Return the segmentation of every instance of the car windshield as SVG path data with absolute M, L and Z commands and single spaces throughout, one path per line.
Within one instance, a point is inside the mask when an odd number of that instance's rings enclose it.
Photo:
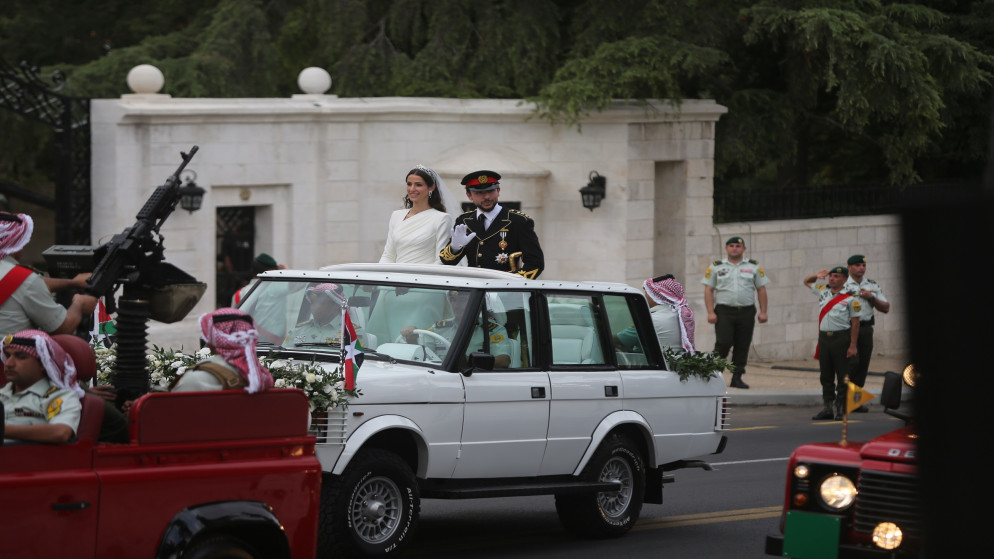
M 258 326 L 260 350 L 286 349 L 328 354 L 336 356 L 340 353 L 343 335 L 343 307 L 347 310 L 360 344 L 369 357 L 441 364 L 455 336 L 459 303 L 469 298 L 470 292 L 436 288 L 360 284 L 324 281 L 294 281 L 261 279 L 239 308 L 253 316 Z

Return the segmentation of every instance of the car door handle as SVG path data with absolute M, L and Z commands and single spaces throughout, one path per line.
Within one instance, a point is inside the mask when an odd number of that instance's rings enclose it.
M 604 386 L 604 392 L 606 397 L 618 397 L 618 386 Z
M 84 501 L 77 501 L 70 503 L 56 503 L 52 505 L 52 509 L 56 511 L 71 510 L 82 510 L 87 508 L 91 506 L 90 502 Z
M 531 387 L 531 397 L 534 399 L 544 399 L 546 394 L 545 391 L 545 387 Z

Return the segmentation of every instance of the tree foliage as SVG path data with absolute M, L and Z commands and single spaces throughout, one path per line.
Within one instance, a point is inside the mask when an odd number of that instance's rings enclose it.
M 177 97 L 288 96 L 296 91 L 296 75 L 307 66 L 322 66 L 333 75 L 332 93 L 342 96 L 412 96 L 524 98 L 536 101 L 539 115 L 551 121 L 575 124 L 614 100 L 712 98 L 730 109 L 718 125 L 716 183 L 723 185 L 824 183 L 884 179 L 902 185 L 923 178 L 977 174 L 986 160 L 994 48 L 994 0 L 943 0 L 896 2 L 881 0 L 270 0 L 164 0 L 149 4 L 121 0 L 16 0 L 0 3 L 0 50 L 11 64 L 22 60 L 67 73 L 69 94 L 113 98 L 127 91 L 124 78 L 136 63 L 156 64 L 166 76 L 165 92 Z M 20 179 L 38 175 L 6 166 L 0 169 Z

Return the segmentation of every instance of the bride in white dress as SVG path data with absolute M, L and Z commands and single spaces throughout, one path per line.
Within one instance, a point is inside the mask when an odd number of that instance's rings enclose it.
M 407 194 L 404 199 L 405 209 L 394 211 L 390 217 L 386 243 L 379 262 L 386 263 L 440 264 L 439 252 L 448 244 L 454 222 L 454 218 L 446 212 L 446 204 L 455 204 L 437 173 L 433 169 L 418 165 L 407 174 L 406 185 Z

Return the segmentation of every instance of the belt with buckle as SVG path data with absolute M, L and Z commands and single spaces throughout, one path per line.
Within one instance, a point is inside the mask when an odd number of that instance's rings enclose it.
M 844 329 L 846 330 L 830 331 L 821 331 L 821 334 L 823 334 L 827 336 L 841 335 L 844 333 L 849 333 L 851 329 Z

